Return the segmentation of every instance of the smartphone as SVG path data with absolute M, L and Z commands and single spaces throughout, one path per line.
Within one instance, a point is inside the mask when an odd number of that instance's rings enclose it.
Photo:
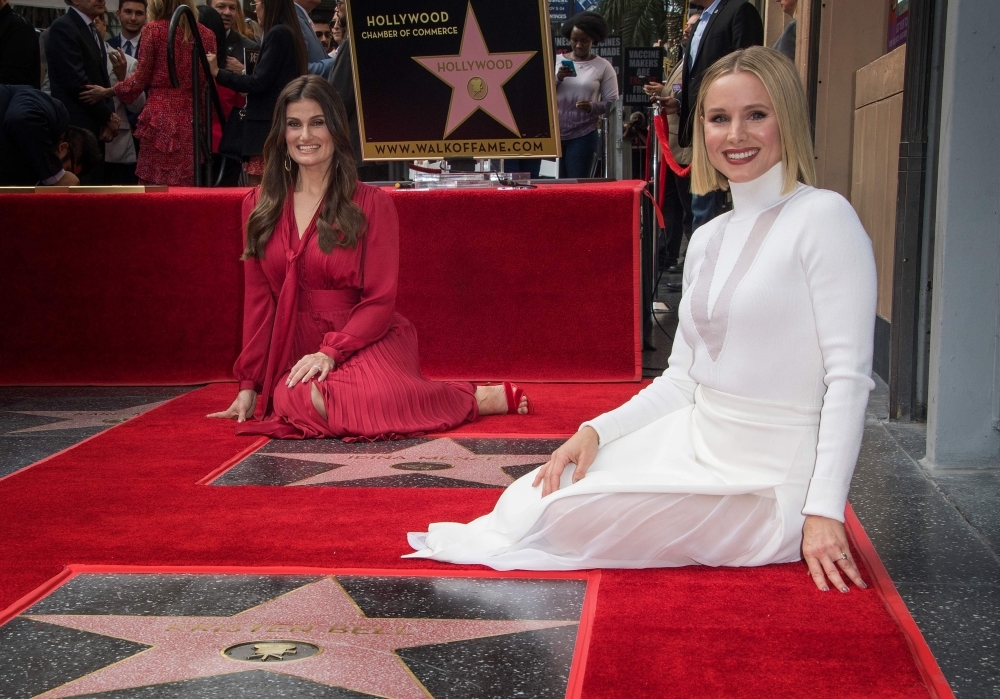
M 561 61 L 561 65 L 566 68 L 571 72 L 571 76 L 576 78 L 577 74 L 574 62 L 571 60 L 564 59 Z

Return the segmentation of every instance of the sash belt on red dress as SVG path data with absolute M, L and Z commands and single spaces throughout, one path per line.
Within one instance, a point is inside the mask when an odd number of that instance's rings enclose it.
M 299 312 L 344 312 L 352 310 L 360 301 L 360 289 L 352 289 L 313 290 L 301 288 L 299 290 L 297 307 Z

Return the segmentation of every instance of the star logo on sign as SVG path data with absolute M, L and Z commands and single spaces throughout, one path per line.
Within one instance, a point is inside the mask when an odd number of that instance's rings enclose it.
M 252 646 L 255 656 L 263 652 L 289 661 L 293 648 L 298 655 L 298 644 L 323 650 L 293 662 L 255 662 L 253 668 L 392 699 L 430 699 L 430 694 L 395 651 L 399 649 L 490 637 L 578 624 L 568 620 L 472 620 L 416 618 L 369 618 L 333 577 L 327 577 L 230 617 L 181 617 L 93 615 L 22 615 L 28 619 L 136 642 L 151 648 L 43 693 L 45 699 L 55 699 L 244 672 L 248 669 L 245 660 L 225 654 L 235 645 Z
M 163 404 L 165 400 L 117 410 L 93 411 L 7 411 L 21 414 L 57 418 L 59 422 L 32 427 L 14 431 L 8 434 L 14 434 L 97 427 L 106 428 L 126 421 Z
M 416 61 L 452 88 L 452 95 L 444 135 L 445 139 L 479 108 L 516 135 L 520 135 L 502 86 L 533 57 L 536 52 L 514 52 L 490 53 L 470 3 L 467 12 L 459 55 L 413 57 Z
M 539 465 L 548 461 L 550 455 L 477 454 L 449 438 L 442 438 L 390 453 L 284 453 L 270 452 L 267 456 L 335 465 L 332 470 L 289 484 L 296 486 L 314 485 L 413 473 L 429 473 L 436 476 L 502 487 L 510 485 L 515 479 L 501 469 L 508 466 Z

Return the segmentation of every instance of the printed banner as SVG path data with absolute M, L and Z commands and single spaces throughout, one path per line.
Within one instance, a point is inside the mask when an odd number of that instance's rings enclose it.
M 630 47 L 625 49 L 623 76 L 624 86 L 622 92 L 624 105 L 636 107 L 649 107 L 650 100 L 642 88 L 650 81 L 663 83 L 663 51 L 660 47 L 648 48 L 638 48 Z
M 348 0 L 351 43 L 364 160 L 408 160 L 447 157 L 499 158 L 560 156 L 560 145 L 555 97 L 554 62 L 549 34 L 548 0 L 507 0 L 503 3 L 477 0 Z

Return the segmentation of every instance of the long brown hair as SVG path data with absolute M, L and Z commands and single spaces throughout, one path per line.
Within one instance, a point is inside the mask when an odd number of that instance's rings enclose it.
M 237 0 L 234 13 L 233 28 L 237 33 L 245 37 L 259 43 L 260 37 L 256 36 L 247 23 L 241 2 Z
M 265 37 L 269 30 L 278 25 L 283 25 L 292 32 L 297 70 L 300 76 L 307 74 L 307 49 L 293 0 L 264 0 L 264 16 L 262 24 L 262 29 Z
M 287 105 L 305 99 L 316 101 L 323 110 L 327 128 L 333 139 L 334 153 L 329 172 L 327 190 L 317 223 L 319 248 L 328 254 L 337 247 L 354 248 L 368 226 L 365 215 L 353 199 L 356 187 L 357 169 L 348 131 L 346 110 L 340 97 L 328 81 L 316 75 L 296 77 L 282 90 L 275 107 L 271 129 L 264 146 L 263 154 L 265 163 L 259 199 L 247 222 L 246 244 L 242 259 L 262 258 L 265 245 L 272 234 L 298 174 L 298 164 L 289 156 L 285 139 Z

